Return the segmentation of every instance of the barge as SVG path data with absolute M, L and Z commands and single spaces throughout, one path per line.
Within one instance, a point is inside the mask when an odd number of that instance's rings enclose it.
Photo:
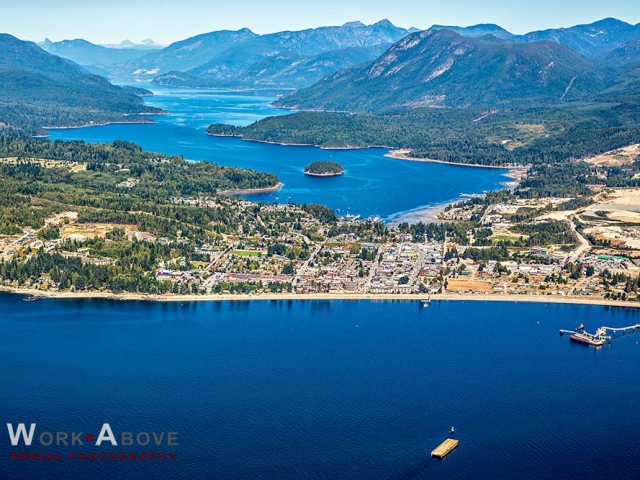
M 599 347 L 597 346 L 602 346 L 605 344 L 605 340 L 599 337 L 592 336 L 584 333 L 574 333 L 570 335 L 570 340 L 573 341 L 589 345 Z
M 442 459 L 451 453 L 458 445 L 458 440 L 454 439 L 448 438 L 431 452 L 431 457 L 436 457 L 434 458 Z

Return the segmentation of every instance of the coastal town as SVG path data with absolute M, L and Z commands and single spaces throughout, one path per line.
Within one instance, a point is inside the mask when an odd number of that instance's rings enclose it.
M 3 288 L 50 296 L 66 292 L 80 295 L 103 294 L 123 295 L 134 294 L 135 298 L 162 299 L 193 297 L 292 295 L 301 297 L 321 294 L 343 298 L 367 296 L 428 296 L 448 298 L 548 298 L 602 301 L 636 301 L 640 261 L 640 216 L 628 206 L 640 202 L 640 189 L 609 189 L 598 194 L 590 205 L 572 210 L 561 209 L 573 200 L 564 198 L 526 200 L 505 194 L 502 202 L 481 195 L 437 210 L 416 226 L 401 222 L 388 225 L 377 219 L 336 218 L 335 222 L 323 221 L 295 204 L 260 204 L 224 196 L 209 199 L 173 198 L 174 204 L 232 208 L 238 220 L 235 230 L 221 234 L 207 243 L 198 243 L 187 237 L 157 237 L 134 226 L 78 222 L 78 212 L 64 212 L 47 219 L 41 230 L 26 228 L 21 234 L 0 236 L 0 265 L 16 260 L 23 262 L 44 252 L 81 260 L 83 265 L 111 267 L 122 262 L 116 257 L 96 253 L 117 242 L 156 244 L 167 247 L 168 256 L 157 260 L 149 273 L 163 288 L 135 296 L 135 292 L 88 287 L 76 278 L 64 284 L 46 273 L 36 278 L 2 279 Z M 521 219 L 526 218 L 528 229 L 523 230 Z M 193 250 L 193 255 L 183 256 L 184 251 Z

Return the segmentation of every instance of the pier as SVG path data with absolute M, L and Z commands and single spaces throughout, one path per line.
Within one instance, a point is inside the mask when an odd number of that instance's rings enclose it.
M 454 439 L 448 438 L 431 452 L 431 456 L 436 458 L 441 459 L 445 457 L 449 454 L 456 448 L 458 444 L 458 440 Z
M 571 339 L 595 346 L 601 346 L 605 343 L 611 343 L 613 338 L 620 334 L 625 335 L 632 333 L 640 333 L 640 324 L 623 327 L 611 327 L 603 326 L 597 329 L 594 335 L 585 331 L 582 325 L 575 330 L 570 330 L 560 329 L 560 335 L 569 334 Z

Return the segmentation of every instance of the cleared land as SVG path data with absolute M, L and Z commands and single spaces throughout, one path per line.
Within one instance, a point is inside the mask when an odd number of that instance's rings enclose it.
M 584 161 L 593 165 L 610 166 L 622 166 L 631 164 L 640 154 L 640 144 L 635 144 L 622 148 L 618 149 L 599 155 L 585 159 Z
M 20 163 L 37 163 L 44 168 L 62 168 L 74 173 L 86 171 L 87 163 L 82 163 L 67 161 L 49 160 L 41 159 L 23 158 L 19 159 L 15 157 L 10 157 L 6 158 L 0 158 L 0 162 L 12 164 Z
M 490 282 L 477 280 L 465 279 L 451 279 L 447 281 L 447 292 L 455 293 L 458 292 L 468 292 L 466 291 L 480 292 L 484 293 L 493 291 L 493 284 Z
M 74 235 L 80 235 L 89 238 L 95 238 L 97 237 L 104 238 L 107 233 L 112 231 L 115 229 L 120 229 L 124 230 L 126 234 L 139 233 L 137 226 L 120 224 L 105 224 L 84 223 L 80 224 L 65 225 L 61 229 L 60 234 L 60 238 L 68 238 Z M 149 234 L 143 234 L 149 236 Z

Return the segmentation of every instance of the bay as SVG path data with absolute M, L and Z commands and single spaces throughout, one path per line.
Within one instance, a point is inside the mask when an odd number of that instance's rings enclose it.
M 97 434 L 105 421 L 116 431 L 178 432 L 179 446 L 52 447 L 21 450 L 59 452 L 65 459 L 58 462 L 14 461 L 7 434 L 0 435 L 0 478 L 167 478 L 278 479 L 567 478 L 640 478 L 637 404 L 640 388 L 634 374 L 640 352 L 640 335 L 619 338 L 599 349 L 571 343 L 557 331 L 583 323 L 590 332 L 602 325 L 615 327 L 639 323 L 636 309 L 574 305 L 480 302 L 433 302 L 429 309 L 421 309 L 417 302 L 330 301 L 173 302 L 155 303 L 78 299 L 23 302 L 19 296 L 0 293 L 0 417 L 4 423 L 37 422 L 39 429 Z M 315 148 L 260 144 L 203 135 L 209 123 L 221 122 L 245 125 L 262 117 L 289 113 L 269 107 L 273 94 L 154 88 L 156 95 L 147 102 L 173 112 L 153 125 L 120 125 L 50 132 L 53 138 L 95 141 L 131 140 L 153 151 L 276 173 L 285 185 L 280 192 L 250 198 L 264 201 L 322 203 L 336 210 L 391 220 L 403 213 L 483 191 L 501 188 L 505 171 L 403 161 L 386 158 L 384 149 L 327 151 Z M 68 461 L 72 452 L 174 452 L 173 461 Z M 313 160 L 335 160 L 345 166 L 345 176 L 322 179 L 303 176 L 302 167 Z M 429 458 L 429 452 L 448 436 L 453 424 L 461 446 L 442 462 Z
M 17 295 L 0 294 L 0 417 L 4 423 L 37 422 L 39 431 L 79 431 L 96 435 L 104 422 L 109 422 L 118 437 L 120 431 L 178 431 L 178 447 L 21 447 L 28 451 L 146 452 L 173 451 L 178 456 L 172 461 L 11 461 L 7 434 L 0 435 L 0 472 L 3 478 L 57 478 L 386 479 L 458 478 L 462 479 L 637 478 L 640 474 L 638 433 L 640 384 L 636 379 L 640 335 L 619 338 L 600 349 L 574 344 L 557 332 L 582 322 L 590 332 L 602 325 L 619 326 L 637 323 L 637 310 L 577 305 L 480 302 L 435 302 L 426 310 L 416 302 L 330 301 L 284 301 L 156 303 L 91 300 L 42 300 L 26 303 Z M 442 462 L 429 457 L 429 452 L 449 435 L 450 425 L 455 425 L 459 448 Z
M 405 213 L 458 199 L 462 196 L 504 188 L 507 170 L 478 168 L 392 159 L 385 156 L 387 149 L 325 150 L 313 147 L 272 145 L 245 141 L 235 138 L 210 137 L 205 135 L 206 128 L 213 123 L 227 123 L 245 125 L 270 115 L 283 115 L 291 112 L 272 108 L 268 105 L 276 98 L 257 91 L 252 94 L 239 92 L 192 90 L 152 87 L 156 96 L 147 98 L 147 104 L 169 111 L 172 115 L 155 117 L 156 125 L 141 125 L 121 124 L 77 129 L 51 130 L 51 139 L 79 139 L 91 142 L 111 142 L 116 139 L 132 141 L 151 151 L 183 156 L 192 160 L 204 160 L 226 165 L 275 173 L 285 186 L 277 192 L 246 197 L 256 201 L 274 202 L 319 203 L 328 206 L 343 215 L 349 213 L 365 217 L 378 216 L 390 222 Z M 305 165 L 318 160 L 338 161 L 345 169 L 345 174 L 337 177 L 310 177 L 303 174 Z

